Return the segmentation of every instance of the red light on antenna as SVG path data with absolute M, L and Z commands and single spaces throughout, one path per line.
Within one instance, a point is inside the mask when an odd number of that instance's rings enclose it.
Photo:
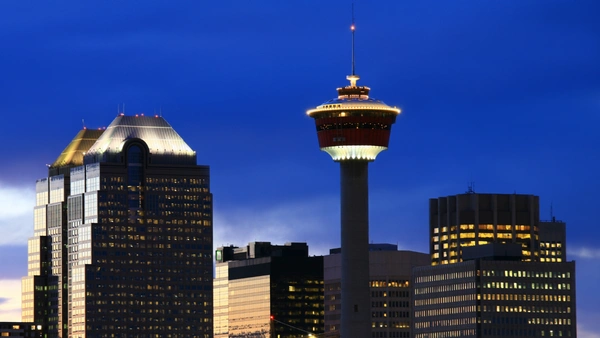
M 353 25 L 351 25 L 351 30 L 355 30 L 355 26 Z
M 274 320 L 274 316 L 272 315 L 270 315 L 270 320 Z

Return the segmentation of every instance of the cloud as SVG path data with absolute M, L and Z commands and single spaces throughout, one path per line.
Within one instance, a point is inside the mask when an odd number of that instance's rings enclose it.
M 340 201 L 338 195 L 324 195 L 298 200 L 282 200 L 269 204 L 258 205 L 253 201 L 248 201 L 239 207 L 231 206 L 215 207 L 214 220 L 214 247 L 231 245 L 242 246 L 254 241 L 266 241 L 276 244 L 295 241 L 308 243 L 311 255 L 328 255 L 329 249 L 340 247 Z M 427 209 L 427 198 L 434 195 L 429 187 L 420 187 L 413 189 L 408 189 L 402 193 L 385 190 L 373 191 L 370 195 L 370 242 L 398 243 L 400 248 L 416 250 L 420 247 L 413 242 L 420 240 L 426 245 L 428 228 L 424 224 L 415 231 L 415 224 L 426 221 Z M 415 210 L 422 212 L 424 217 L 415 217 Z M 398 229 L 391 235 L 389 229 Z
M 0 280 L 4 280 L 17 279 L 27 275 L 27 242 L 23 242 L 22 245 L 0 245 L 0 271 L 3 271 L 0 275 Z
M 600 249 L 592 249 L 584 247 L 578 247 L 580 248 L 570 249 L 568 251 L 568 255 L 578 257 L 576 258 L 585 259 L 600 259 Z
M 585 312 L 578 310 L 577 317 L 577 336 L 580 338 L 600 338 L 600 324 L 597 319 L 600 318 L 600 313 L 587 311 Z
M 309 200 L 296 200 L 284 201 L 268 206 L 215 209 L 214 220 L 214 247 L 230 245 L 243 246 L 249 242 L 260 241 L 266 241 L 275 244 L 282 244 L 286 242 L 308 242 L 311 255 L 321 255 L 328 254 L 328 250 L 339 245 L 339 212 L 338 199 L 331 197 L 322 197 Z
M 35 193 L 33 184 L 22 187 L 8 185 L 0 181 L 0 245 L 14 244 L 19 243 L 26 244 L 28 238 L 33 234 L 33 208 L 35 204 Z
M 0 280 L 0 319 L 3 321 L 21 321 L 21 280 Z
M 589 331 L 582 325 L 578 324 L 577 327 L 577 334 L 579 338 L 600 338 L 600 334 L 593 332 Z

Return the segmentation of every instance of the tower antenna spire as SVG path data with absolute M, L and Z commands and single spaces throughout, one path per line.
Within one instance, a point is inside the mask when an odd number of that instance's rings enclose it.
M 352 71 L 351 75 L 353 76 L 357 75 L 355 73 L 355 26 L 354 7 L 354 0 L 352 3 L 352 21 L 351 25 L 352 39 Z
M 351 56 L 352 54 L 351 74 L 346 77 L 350 82 L 350 87 L 356 87 L 356 83 L 360 78 L 355 72 L 355 27 L 354 6 L 354 0 L 352 3 L 352 23 L 350 29 L 351 27 L 352 37 L 352 51 Z

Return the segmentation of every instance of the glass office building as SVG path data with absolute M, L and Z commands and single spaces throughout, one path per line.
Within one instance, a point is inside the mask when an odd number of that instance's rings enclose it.
M 104 130 L 91 137 L 76 137 L 50 168 L 49 177 L 38 181 L 38 201 L 35 230 L 41 244 L 46 237 L 49 250 L 48 286 L 51 312 L 49 332 L 62 337 L 96 337 L 117 336 L 140 337 L 212 337 L 212 199 L 209 182 L 209 167 L 196 165 L 196 154 L 162 117 L 132 116 L 120 115 Z M 36 310 L 35 305 L 22 308 L 23 312 Z M 58 330 L 50 331 L 55 322 Z M 82 131 L 83 136 L 90 132 Z
M 418 267 L 414 271 L 414 319 L 413 338 L 483 337 L 488 338 L 507 337 L 576 337 L 575 266 L 575 262 L 549 263 L 481 258 L 454 264 Z
M 216 252 L 216 275 L 214 293 L 214 338 L 260 338 L 295 338 L 321 335 L 324 329 L 323 310 L 323 256 L 308 257 L 308 246 L 304 243 L 288 243 L 280 246 L 265 242 L 253 242 L 242 248 L 230 246 L 218 248 Z
M 511 194 L 481 194 L 470 191 L 468 193 L 434 199 L 430 199 L 430 249 L 432 265 L 457 263 L 462 261 L 461 248 L 485 245 L 491 243 L 519 243 L 522 247 L 523 261 L 539 261 L 539 197 L 533 195 Z

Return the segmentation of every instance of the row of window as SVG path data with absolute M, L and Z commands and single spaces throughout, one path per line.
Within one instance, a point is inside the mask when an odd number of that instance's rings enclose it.
M 446 273 L 427 276 L 420 276 L 416 278 L 416 283 L 432 282 L 441 281 L 445 281 L 453 279 L 458 279 L 474 277 L 476 272 L 472 271 L 463 271 L 461 272 L 450 272 Z
M 475 305 L 467 305 L 463 306 L 459 306 L 440 308 L 436 309 L 424 310 L 418 310 L 414 312 L 414 318 L 427 317 L 438 316 L 457 315 L 461 314 L 464 315 L 468 313 L 474 313 L 477 309 Z M 432 321 L 432 326 L 446 326 L 451 324 L 442 324 L 446 322 L 442 320 L 443 321 Z M 437 324 L 433 324 L 437 322 Z
M 473 316 L 463 318 L 458 318 L 442 320 L 432 320 L 434 321 L 427 320 L 420 322 L 416 320 L 414 324 L 415 329 L 424 329 L 432 327 L 442 327 L 462 325 L 476 324 L 476 318 Z
M 482 271 L 477 273 L 485 277 L 515 277 L 519 278 L 524 277 L 528 278 L 532 277 L 537 278 L 570 278 L 571 276 L 570 272 L 546 271 L 535 271 L 513 270 L 480 270 Z
M 539 301 L 562 302 L 568 302 L 572 299 L 570 295 L 557 295 L 523 294 L 483 294 L 481 296 L 482 300 L 490 300 L 497 301 L 495 300 L 506 301 Z
M 493 288 L 504 289 L 530 289 L 555 290 L 570 290 L 570 283 L 543 283 L 533 282 L 529 283 L 525 282 L 484 282 L 481 286 L 485 289 Z
M 470 293 L 472 294 L 461 295 L 447 296 L 414 300 L 415 306 L 437 305 L 442 304 L 460 302 L 471 301 L 475 301 L 475 293 Z
M 373 288 L 380 288 L 378 287 L 385 288 L 408 288 L 409 286 L 409 281 L 407 280 L 371 280 L 370 283 L 370 287 Z
M 446 226 L 442 227 L 441 232 L 448 232 L 448 229 L 450 229 L 450 232 L 455 232 L 458 228 L 462 231 L 469 230 L 475 230 L 475 224 L 461 224 L 460 227 L 455 226 L 451 226 L 450 228 Z M 495 226 L 497 231 L 512 231 L 514 226 L 510 225 L 499 225 Z M 515 231 L 530 231 L 531 227 L 528 225 L 515 225 L 514 228 Z M 478 227 L 479 230 L 494 230 L 494 224 L 480 224 Z M 435 235 L 440 232 L 440 228 L 436 227 L 432 229 Z M 537 227 L 534 227 L 534 231 L 537 231 Z
M 414 336 L 416 338 L 442 338 L 465 337 L 475 337 L 476 331 L 475 329 L 464 329 L 460 330 L 446 330 L 439 332 L 423 333 L 419 333 Z
M 475 288 L 475 282 L 465 282 L 463 283 L 458 283 L 442 285 L 435 286 L 419 287 L 415 288 L 415 295 L 418 295 L 434 293 L 442 293 L 456 291 L 466 290 L 470 290 Z M 427 276 L 430 277 L 432 276 Z

